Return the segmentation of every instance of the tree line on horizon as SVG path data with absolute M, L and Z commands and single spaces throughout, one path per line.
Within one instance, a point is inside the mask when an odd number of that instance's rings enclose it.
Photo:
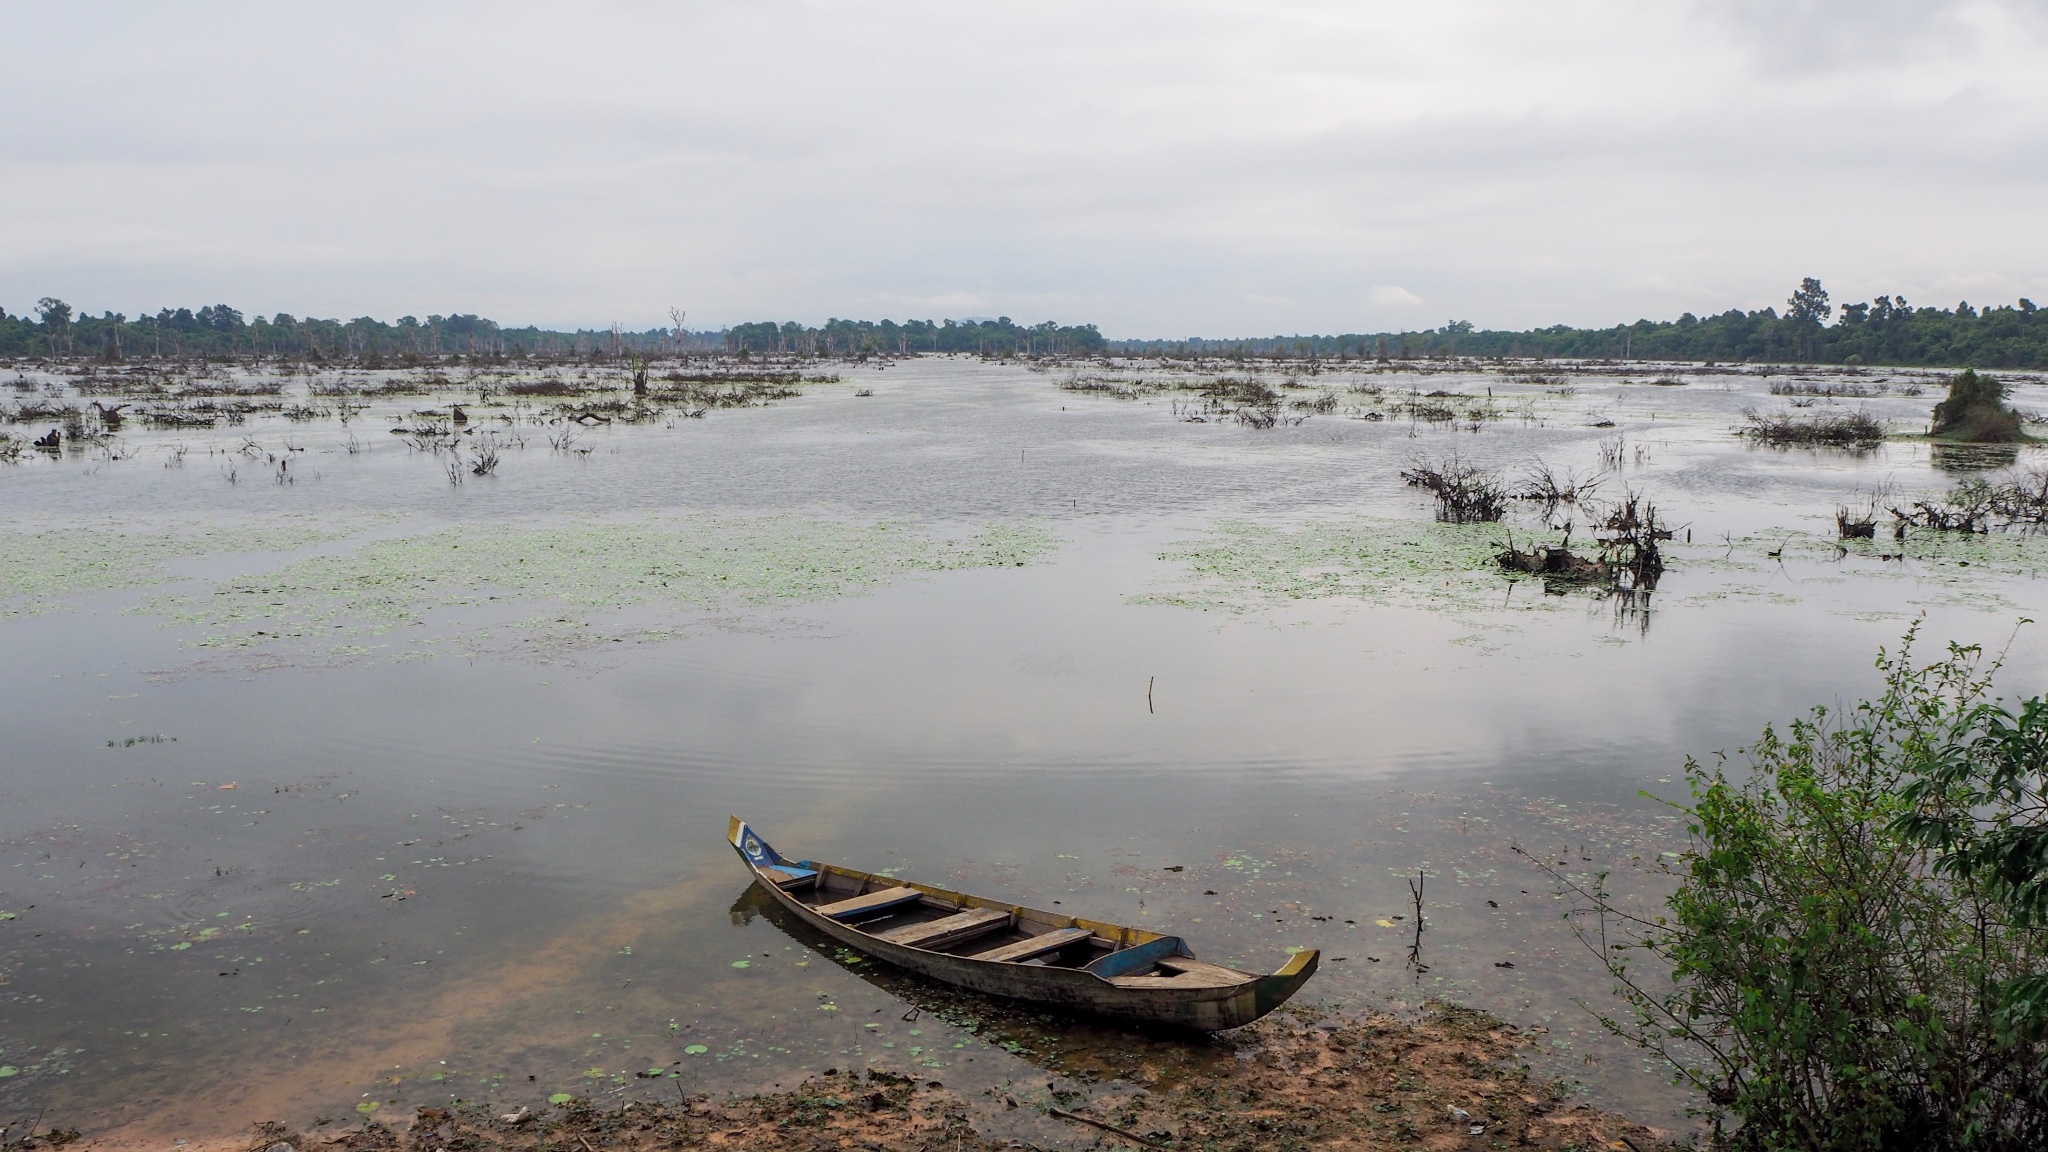
M 89 358 L 105 360 L 285 358 L 372 364 L 446 359 L 611 358 L 723 353 L 808 356 L 907 355 L 925 352 L 1013 356 L 1089 355 L 1103 352 L 1106 343 L 1093 325 L 1062 326 L 1050 321 L 1025 328 L 1005 316 L 994 320 L 878 322 L 833 319 L 821 326 L 759 321 L 707 332 L 686 329 L 678 312 L 673 327 L 629 331 L 615 324 L 610 330 L 510 328 L 474 314 L 403 316 L 390 324 L 367 316 L 346 321 L 279 314 L 250 318 L 227 304 L 171 309 L 135 318 L 109 311 L 93 317 L 56 298 L 39 299 L 32 317 L 0 311 L 0 356 Z
M 1478 329 L 1465 320 L 1421 331 L 1273 337 L 1248 340 L 1131 340 L 1110 342 L 1114 351 L 1171 355 L 1241 355 L 1371 359 L 1462 356 L 1477 357 L 1684 361 L 1716 363 L 1781 362 L 1817 364 L 2003 368 L 2048 368 L 2048 318 L 2026 297 L 2013 305 L 1976 308 L 1965 301 L 1952 308 L 1914 307 L 1902 295 L 1830 308 L 1829 295 L 1818 279 L 1807 277 L 1788 299 L 1786 309 L 1731 310 L 1701 318 L 1688 311 L 1672 322 L 1647 320 L 1600 329 L 1560 325 L 1523 331 Z
M 1782 313 L 1770 307 L 1588 329 L 1561 325 L 1522 331 L 1478 329 L 1465 320 L 1426 330 L 1238 339 L 1106 340 L 1095 325 L 1019 324 L 1010 319 L 863 321 L 832 319 L 820 326 L 762 320 L 704 332 L 685 329 L 679 312 L 672 327 L 626 330 L 510 328 L 474 314 L 403 316 L 390 324 L 366 316 L 347 321 L 277 315 L 250 319 L 228 305 L 171 309 L 133 319 L 110 311 L 95 317 L 51 297 L 38 301 L 32 317 L 0 311 L 0 356 L 97 358 L 102 360 L 283 358 L 374 364 L 444 359 L 611 358 L 703 354 L 838 356 L 956 353 L 1003 357 L 1147 355 L 1389 360 L 1428 357 L 1604 359 L 2004 368 L 2048 368 L 2048 320 L 2028 298 L 2009 306 L 1915 307 L 1899 296 L 1831 308 L 1828 292 L 1810 276 L 1794 291 Z

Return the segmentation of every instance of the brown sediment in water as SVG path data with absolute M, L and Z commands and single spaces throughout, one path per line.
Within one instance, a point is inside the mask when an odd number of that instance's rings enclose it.
M 284 1116 L 333 1109 L 336 1100 L 384 1083 L 394 1069 L 417 1069 L 459 1048 L 464 1029 L 516 1016 L 526 1021 L 521 1030 L 529 1040 L 559 1040 L 576 1026 L 566 1021 L 531 1022 L 539 1008 L 583 980 L 598 961 L 642 939 L 651 924 L 669 923 L 693 905 L 715 898 L 730 867 L 709 869 L 638 893 L 602 914 L 537 938 L 512 953 L 421 998 L 403 997 L 363 1009 L 370 1017 L 340 1034 L 323 1037 L 294 1052 L 277 1054 L 260 1069 L 224 1068 L 215 1090 L 140 1104 L 109 1128 L 91 1135 L 92 1148 L 162 1148 L 173 1136 L 189 1141 L 179 1152 L 238 1152 L 245 1142 L 230 1135 L 255 1116 Z
M 1140 1067 L 1128 1081 L 1062 1091 L 1056 1083 L 1026 1101 L 994 1089 L 971 1097 L 938 1081 L 851 1070 L 811 1077 L 795 1090 L 721 1098 L 701 1094 L 600 1109 L 582 1098 L 538 1111 L 477 1104 L 418 1108 L 410 1120 L 300 1131 L 282 1123 L 259 1124 L 243 1140 L 191 1147 L 199 1152 L 263 1152 L 284 1142 L 296 1152 L 332 1148 L 347 1152 L 585 1152 L 724 1147 L 819 1152 L 844 1148 L 962 1151 L 1041 1146 L 1036 1140 L 1236 1152 L 1277 1147 L 1359 1150 L 1492 1147 L 1673 1149 L 1684 1145 L 1675 1136 L 1572 1101 L 1557 1086 L 1540 1084 L 1515 1057 L 1533 1038 L 1481 1012 L 1439 1005 L 1419 1024 L 1382 1016 L 1318 1019 L 1314 1009 L 1287 1010 L 1223 1038 L 1237 1057 L 1167 1081 Z M 141 1147 L 140 1132 L 90 1142 L 95 1148 Z M 24 1152 L 56 1145 L 46 1136 L 12 1145 Z

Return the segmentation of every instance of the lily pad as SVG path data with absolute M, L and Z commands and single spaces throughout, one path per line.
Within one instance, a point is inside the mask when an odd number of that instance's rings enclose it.
M 730 966 L 736 969 L 745 969 L 750 967 L 750 960 L 743 959 L 733 962 Z
M 548 1103 L 552 1105 L 559 1105 L 571 1102 L 575 1098 L 572 1094 L 564 1092 L 559 1092 L 548 1096 Z
M 381 1106 L 379 1102 L 372 1100 L 359 1102 L 355 1109 L 361 1114 L 368 1115 L 378 1110 Z
M 693 1044 L 685 1047 L 684 1052 L 690 1055 L 704 1054 L 708 1052 L 708 1047 L 701 1044 Z
M 18 1068 L 10 1065 L 0 1065 L 0 1078 L 4 1078 L 11 1077 L 18 1074 Z

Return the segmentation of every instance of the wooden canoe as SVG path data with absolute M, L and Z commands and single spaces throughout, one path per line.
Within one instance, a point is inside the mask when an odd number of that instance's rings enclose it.
M 1199 961 L 1179 937 L 1039 910 L 809 860 L 787 861 L 736 816 L 729 824 L 729 841 L 758 881 L 775 900 L 804 923 L 852 949 L 919 974 L 980 993 L 1119 1018 L 1210 1031 L 1236 1028 L 1258 1019 L 1288 1000 L 1317 970 L 1317 950 L 1298 951 L 1274 974 L 1257 974 Z

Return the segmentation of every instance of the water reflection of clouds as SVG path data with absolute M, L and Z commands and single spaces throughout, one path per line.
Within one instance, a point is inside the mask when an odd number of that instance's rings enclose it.
M 733 911 L 740 875 L 720 837 L 729 811 L 754 815 L 808 854 L 1183 933 L 1201 954 L 1265 968 L 1290 945 L 1320 947 L 1329 959 L 1304 996 L 1375 1006 L 1445 994 L 1550 1030 L 1550 1049 L 1605 1097 L 1671 1105 L 1659 1078 L 1601 1039 L 1571 1001 L 1603 994 L 1513 846 L 1558 848 L 1570 867 L 1608 866 L 1651 899 L 1672 818 L 1638 789 L 1668 797 L 1683 755 L 1741 746 L 1765 721 L 1869 687 L 1871 657 L 1925 601 L 1932 638 L 2001 639 L 2010 614 L 1977 612 L 1993 593 L 2029 610 L 2038 585 L 2024 540 L 1935 541 L 1906 563 L 1832 554 L 1832 510 L 1874 465 L 1825 453 L 1752 453 L 1726 433 L 1744 405 L 1772 402 L 1753 375 L 1656 390 L 1589 373 L 1530 422 L 1503 418 L 1474 433 L 1326 415 L 1270 432 L 1176 420 L 1168 404 L 1074 396 L 1025 369 L 917 361 L 890 369 L 907 398 L 886 413 L 826 388 L 773 409 L 719 414 L 711 425 L 617 429 L 592 463 L 527 450 L 453 496 L 430 462 L 401 451 L 344 457 L 333 425 L 294 426 L 329 477 L 319 487 L 231 488 L 203 471 L 42 464 L 19 489 L 40 524 L 156 509 L 200 522 L 282 508 L 419 517 L 446 505 L 466 531 L 615 512 L 622 491 L 650 516 L 706 507 L 904 520 L 934 538 L 965 539 L 986 522 L 1034 522 L 1060 543 L 1045 563 L 932 572 L 803 609 L 802 630 L 780 608 L 732 609 L 723 625 L 548 667 L 494 656 L 224 675 L 179 666 L 178 633 L 128 609 L 139 590 L 74 590 L 65 611 L 0 621 L 0 708 L 17 755 L 0 762 L 0 906 L 4 1017 L 0 1104 L 47 1092 L 59 1106 L 104 1114 L 206 1097 L 249 1108 L 348 1107 L 373 1086 L 384 1105 L 530 1090 L 672 1091 L 637 1072 L 677 1068 L 703 1087 L 752 1087 L 867 1056 L 987 1062 L 999 1077 L 1115 1050 L 1119 1034 L 1059 1021 L 1057 1059 L 991 1008 L 992 1043 L 958 1023 L 903 1020 L 926 996 Z M 1616 625 L 1604 601 L 1537 614 L 1514 633 L 1412 606 L 1309 596 L 1239 613 L 1130 601 L 1186 574 L 1162 555 L 1227 519 L 1275 528 L 1427 517 L 1397 474 L 1415 451 L 1459 449 L 1487 466 L 1518 467 L 1532 455 L 1585 468 L 1617 430 L 1653 449 L 1622 475 L 1688 523 L 1646 636 Z M 1401 970 L 1405 877 L 1430 872 L 1429 973 Z M 1445 372 L 1378 383 L 1510 398 L 1532 389 L 1496 372 Z M 1882 471 L 1915 489 L 1946 486 L 1926 454 L 1897 446 Z M 907 458 L 863 438 L 909 423 L 946 450 Z M 12 1054 L 29 1046 L 74 1060 L 60 1080 Z M 2023 634 L 2011 674 L 2037 675 L 2042 650 Z M 1899 419 L 1924 418 L 1925 397 L 1884 399 Z M 1305 578 L 1355 570 L 1341 555 L 1305 564 Z M 1586 428 L 1579 416 L 1596 400 L 1618 429 Z M 235 580 L 233 557 L 208 557 L 207 580 Z M 1017 464 L 1018 444 L 1062 445 Z M 419 535 L 379 520 L 382 540 Z M 264 1078 L 289 1057 L 296 1080 Z

